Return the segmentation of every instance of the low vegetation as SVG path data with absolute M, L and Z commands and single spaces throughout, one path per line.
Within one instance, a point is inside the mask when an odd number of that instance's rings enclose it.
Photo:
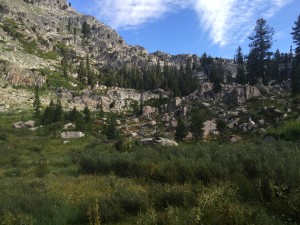
M 36 131 L 30 131 L 25 128 L 17 130 L 11 127 L 12 123 L 21 119 L 31 119 L 31 114 L 16 115 L 10 114 L 2 114 L 0 131 L 1 135 L 0 144 L 0 224 L 6 225 L 15 224 L 38 225 L 56 224 L 190 224 L 300 224 L 300 173 L 299 169 L 300 155 L 297 142 L 280 141 L 271 143 L 260 141 L 254 143 L 244 142 L 235 145 L 229 144 L 220 145 L 214 142 L 183 143 L 177 147 L 141 146 L 129 141 L 123 141 L 117 149 L 113 141 L 107 142 L 105 136 L 88 132 L 85 138 L 64 144 L 62 140 L 46 127 Z M 287 127 L 280 131 L 285 132 Z

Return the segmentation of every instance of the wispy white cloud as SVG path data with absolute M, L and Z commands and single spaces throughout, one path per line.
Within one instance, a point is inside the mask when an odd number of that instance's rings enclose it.
M 243 41 L 249 34 L 255 24 L 255 20 L 262 17 L 268 19 L 275 15 L 275 13 L 290 2 L 290 0 L 217 0 L 212 0 L 208 1 L 204 0 L 195 0 L 195 9 L 197 12 L 201 25 L 209 34 L 214 44 L 217 44 L 223 46 L 233 43 L 238 43 Z
M 96 6 L 94 10 L 97 14 L 98 17 L 102 19 L 114 28 L 117 29 L 131 29 L 136 28 L 146 23 L 160 19 L 167 13 L 173 11 L 178 10 L 187 6 L 188 1 L 180 0 L 93 0 Z
M 242 42 L 249 34 L 255 24 L 255 20 L 262 17 L 268 19 L 275 15 L 278 11 L 293 0 L 92 0 L 96 6 L 94 9 L 97 17 L 116 29 L 135 29 L 149 22 L 156 21 L 162 18 L 167 14 L 185 8 L 192 8 L 197 13 L 200 24 L 200 29 L 204 29 L 208 33 L 212 43 L 222 46 Z

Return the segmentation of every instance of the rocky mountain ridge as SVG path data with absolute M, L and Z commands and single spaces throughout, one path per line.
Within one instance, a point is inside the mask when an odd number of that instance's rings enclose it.
M 112 69 L 120 69 L 125 65 L 129 66 L 136 65 L 140 67 L 155 65 L 160 62 L 162 67 L 166 63 L 179 67 L 186 64 L 189 57 L 192 63 L 199 64 L 201 60 L 199 56 L 188 54 L 175 55 L 175 56 L 162 52 L 148 53 L 146 49 L 140 46 L 129 46 L 118 33 L 91 16 L 82 15 L 75 10 L 64 0 L 55 1 L 43 0 L 17 0 L 12 2 L 8 0 L 0 0 L 0 12 L 3 16 L 1 20 L 3 26 L 13 19 L 14 32 L 11 34 L 0 29 L 0 39 L 3 45 L 8 46 L 9 55 L 6 51 L 0 58 L 12 62 L 18 62 L 23 67 L 29 69 L 53 66 L 58 64 L 50 58 L 41 60 L 40 56 L 35 57 L 24 53 L 24 47 L 20 42 L 20 38 L 15 36 L 15 32 L 24 36 L 23 41 L 32 42 L 36 42 L 36 48 L 44 51 L 62 53 L 62 47 L 68 47 L 70 50 L 70 56 L 74 64 L 78 64 L 78 60 L 83 57 L 89 55 L 91 59 L 91 63 L 98 69 L 105 67 Z M 231 74 L 235 77 L 236 69 L 231 60 L 220 60 Z M 90 28 L 90 32 L 86 38 L 82 33 L 82 26 L 86 22 Z M 206 75 L 199 72 L 199 78 Z M 25 60 L 28 58 L 32 60 Z

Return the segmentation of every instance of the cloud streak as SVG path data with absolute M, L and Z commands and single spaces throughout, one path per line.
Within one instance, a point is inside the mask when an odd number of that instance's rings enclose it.
M 188 1 L 180 0 L 93 0 L 96 6 L 94 10 L 98 18 L 102 19 L 115 29 L 133 29 L 138 28 L 146 23 L 152 22 L 160 19 L 168 13 L 186 7 Z
M 280 9 L 293 0 L 92 0 L 96 6 L 94 10 L 98 18 L 107 23 L 115 29 L 137 29 L 150 22 L 158 21 L 168 14 L 172 13 L 185 8 L 193 9 L 197 14 L 199 21 L 199 28 L 207 32 L 214 45 L 224 46 L 241 42 L 247 37 L 255 24 L 255 20 L 262 17 L 268 19 L 275 15 Z

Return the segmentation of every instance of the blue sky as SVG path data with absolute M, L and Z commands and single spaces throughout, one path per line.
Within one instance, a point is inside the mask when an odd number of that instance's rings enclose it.
M 241 46 L 244 54 L 248 54 L 249 35 L 255 25 L 256 20 L 260 18 L 265 18 L 268 25 L 274 28 L 275 32 L 274 39 L 273 50 L 279 49 L 282 52 L 288 52 L 292 42 L 290 31 L 300 12 L 300 0 L 69 0 L 74 8 L 82 13 L 92 15 L 101 21 L 115 29 L 125 40 L 128 44 L 135 45 L 140 45 L 146 48 L 150 53 L 159 50 L 173 54 L 189 53 L 201 55 L 205 52 L 214 57 L 232 58 L 238 46 Z

